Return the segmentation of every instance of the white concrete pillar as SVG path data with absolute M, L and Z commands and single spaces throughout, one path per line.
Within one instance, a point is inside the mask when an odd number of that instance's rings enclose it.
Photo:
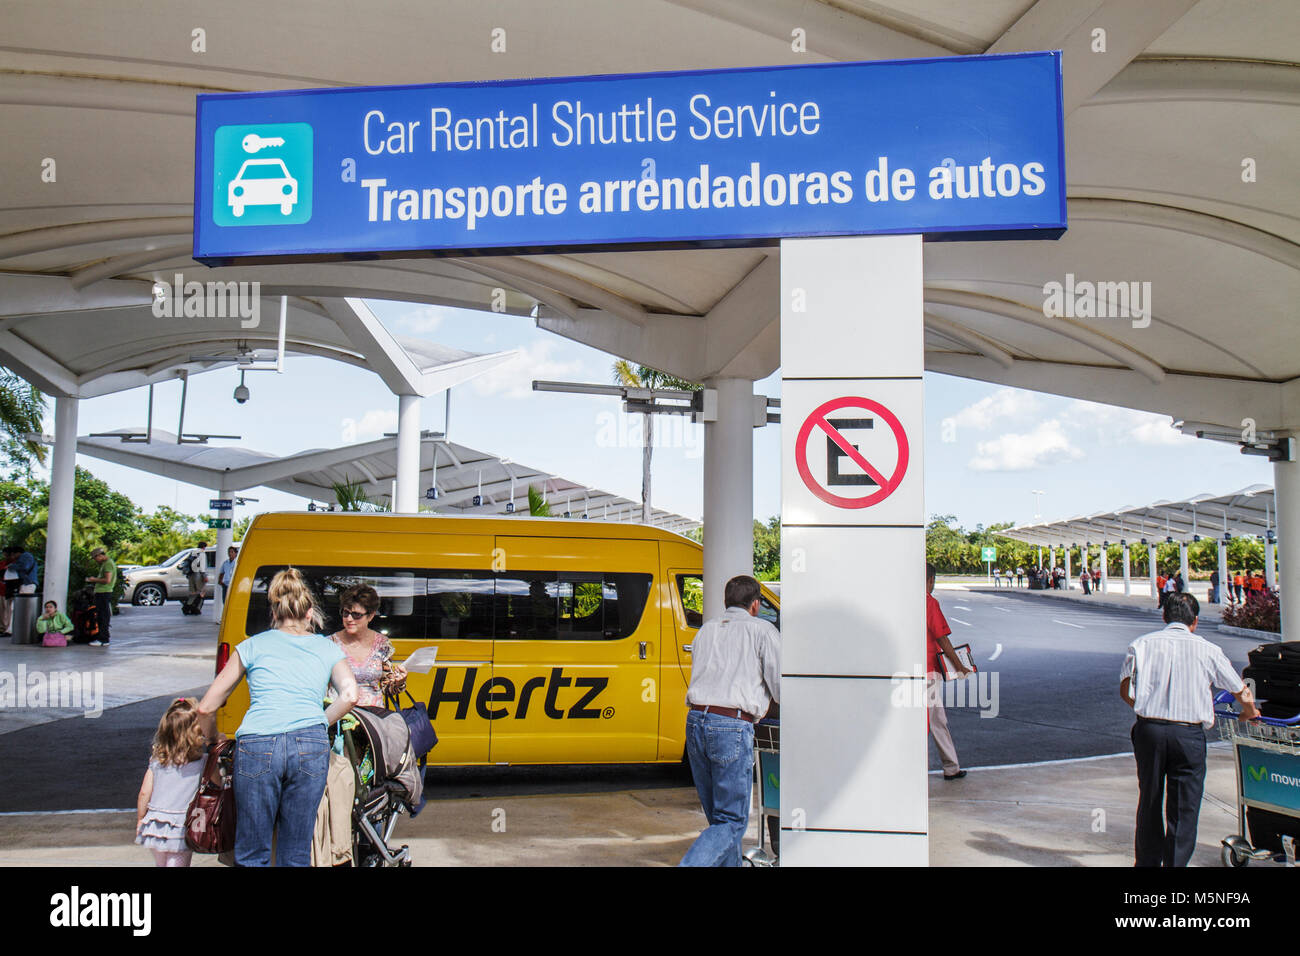
M 1228 568 L 1227 543 L 1220 536 L 1217 540 L 1217 559 L 1220 584 L 1219 591 L 1219 605 L 1224 606 L 1230 603 L 1229 597 L 1232 583 Z
M 395 499 L 393 503 L 393 512 L 407 514 L 418 514 L 419 504 L 420 424 L 420 396 L 399 394 L 397 466 Z
M 1122 544 L 1122 564 L 1124 588 L 1124 594 L 1127 596 L 1131 595 L 1131 558 L 1130 547 L 1126 542 Z
M 1063 582 L 1063 589 L 1069 591 L 1071 584 L 1071 562 L 1073 545 L 1064 549 L 1064 566 L 1065 576 Z
M 1264 571 L 1265 573 L 1266 587 L 1270 590 L 1275 588 L 1277 584 L 1277 579 L 1275 565 L 1275 542 L 1267 540 L 1267 536 L 1264 543 L 1265 565 Z
M 1041 545 L 1037 545 L 1037 568 L 1041 570 L 1043 565 L 1042 558 L 1042 549 Z
M 782 507 L 782 703 L 781 856 L 783 865 L 928 865 L 927 674 L 934 666 L 925 653 L 925 544 L 923 398 L 924 347 L 922 248 L 920 236 L 881 236 L 781 241 Z M 705 503 L 706 547 L 715 519 Z
M 1185 590 L 1190 591 L 1189 560 L 1188 543 L 1185 541 L 1179 541 L 1179 552 L 1180 572 Z
M 60 611 L 68 613 L 67 601 L 75 477 L 76 447 L 79 398 L 57 397 L 55 404 L 55 438 L 50 469 L 50 501 L 48 513 L 45 564 L 43 570 L 43 600 L 57 600 Z
M 703 508 L 705 525 L 703 548 L 704 596 L 704 614 L 706 621 L 724 612 L 724 587 L 730 577 L 753 574 L 753 382 L 747 379 L 725 378 L 706 381 L 704 387 L 717 390 L 717 420 L 705 423 Z
M 1158 601 L 1159 590 L 1157 586 L 1158 562 L 1158 545 L 1152 540 L 1148 545 L 1148 553 L 1149 565 L 1148 570 L 1149 578 L 1150 592 L 1153 598 Z
M 219 578 L 221 565 L 228 559 L 228 550 L 233 540 L 233 527 L 216 528 L 215 559 L 213 571 L 213 618 L 215 622 L 220 623 L 224 607 L 224 603 Z M 217 498 L 231 501 L 232 508 L 216 510 L 216 517 L 230 520 L 233 525 L 233 493 L 223 487 L 217 491 Z
M 1056 552 L 1054 547 L 1049 546 L 1048 559 L 1048 566 L 1049 572 L 1054 572 L 1056 565 Z
M 1109 549 L 1108 542 L 1103 542 L 1100 551 L 1099 572 L 1100 570 L 1100 585 L 1099 589 L 1102 594 L 1106 594 L 1108 581 L 1108 567 Z
M 1281 604 L 1281 632 L 1283 641 L 1300 641 L 1300 611 L 1297 604 L 1300 600 L 1300 462 L 1274 462 L 1274 470 L 1277 528 L 1277 567 L 1276 572 Z

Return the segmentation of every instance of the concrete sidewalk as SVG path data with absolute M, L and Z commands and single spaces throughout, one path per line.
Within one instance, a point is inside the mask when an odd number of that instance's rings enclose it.
M 417 865 L 583 865 L 665 866 L 677 863 L 704 824 L 691 786 L 642 787 L 601 793 L 578 773 L 556 793 L 504 796 L 476 786 L 465 789 L 470 796 L 432 801 L 418 818 L 401 820 L 395 840 L 410 844 Z M 962 781 L 946 782 L 936 773 L 930 777 L 930 860 L 936 866 L 1129 866 L 1132 862 L 1132 832 L 1138 787 L 1132 755 L 1121 755 L 1000 768 L 973 768 Z M 109 648 L 75 647 L 52 649 L 0 642 L 0 673 L 26 669 L 87 671 L 103 675 L 105 709 L 172 695 L 211 681 L 216 629 L 207 620 L 184 617 L 174 608 L 131 608 L 114 620 L 114 640 Z M 134 813 L 120 804 L 103 812 L 20 812 L 0 814 L 0 866 L 43 865 L 107 866 L 152 864 L 149 852 L 133 845 Z M 1234 771 L 1231 750 L 1218 743 L 1212 745 L 1195 865 L 1218 866 L 1219 840 L 1236 831 Z M 0 708 L 0 734 L 83 713 L 75 708 Z M 1070 597 L 1063 592 L 1031 592 L 1049 600 Z M 10 754 L 8 769 L 16 773 L 23 755 Z M 134 781 L 142 767 L 122 768 Z M 751 823 L 750 845 L 758 840 L 755 820 Z M 198 858 L 197 865 L 218 865 L 213 858 Z M 92 772 L 89 759 L 80 772 Z
M 930 777 L 930 862 L 938 866 L 1131 866 L 1137 788 L 1133 757 L 1124 755 L 1035 766 L 972 770 L 965 779 L 948 783 L 936 774 Z M 416 866 L 672 866 L 678 862 L 705 822 L 692 787 L 593 794 L 470 798 L 431 802 L 417 819 L 400 821 L 394 842 L 410 844 Z M 0 866 L 147 866 L 153 863 L 147 851 L 133 845 L 133 812 L 0 815 Z M 1233 757 L 1229 747 L 1212 743 L 1194 866 L 1219 866 L 1220 839 L 1237 831 Z M 217 866 L 214 857 L 196 857 L 196 865 Z M 752 818 L 748 846 L 757 841 L 756 821 Z

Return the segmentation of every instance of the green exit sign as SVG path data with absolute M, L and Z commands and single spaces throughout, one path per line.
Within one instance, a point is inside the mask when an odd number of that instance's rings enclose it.
M 990 546 L 982 547 L 982 560 L 989 562 L 995 561 L 997 558 L 997 554 L 996 547 Z
M 231 528 L 232 523 L 230 518 L 207 518 L 207 526 L 211 529 L 226 529 Z

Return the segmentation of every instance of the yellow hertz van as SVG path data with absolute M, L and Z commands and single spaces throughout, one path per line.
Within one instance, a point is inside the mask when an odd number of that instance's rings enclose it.
M 341 629 L 337 597 L 344 588 L 364 582 L 377 590 L 382 604 L 371 626 L 389 637 L 401 662 L 419 647 L 437 647 L 437 663 L 429 673 L 410 673 L 407 689 L 426 704 L 440 741 L 429 758 L 436 765 L 671 762 L 683 759 L 690 646 L 702 619 L 702 547 L 688 538 L 651 527 L 555 518 L 494 518 L 342 513 L 281 513 L 258 515 L 244 538 L 219 637 L 218 669 L 244 638 L 270 626 L 266 591 L 273 574 L 291 564 L 304 574 L 324 607 L 327 634 Z M 218 727 L 232 737 L 248 705 L 247 684 L 242 682 L 219 716 Z M 779 627 L 778 598 L 764 588 L 761 614 Z

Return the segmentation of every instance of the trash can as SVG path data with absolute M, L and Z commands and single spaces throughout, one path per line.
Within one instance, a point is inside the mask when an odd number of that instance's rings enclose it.
M 13 605 L 11 622 L 12 644 L 30 644 L 37 643 L 37 636 L 35 632 L 35 623 L 38 616 L 39 596 L 33 593 L 27 594 L 16 594 L 11 600 Z

